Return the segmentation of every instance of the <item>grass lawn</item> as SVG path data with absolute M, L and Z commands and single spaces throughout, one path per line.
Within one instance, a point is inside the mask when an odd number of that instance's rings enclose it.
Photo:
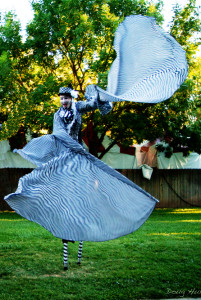
M 69 244 L 69 271 L 63 271 L 63 243 L 37 224 L 30 222 L 11 212 L 0 212 L 0 300 L 16 299 L 97 299 L 162 299 L 186 297 L 201 298 L 201 208 L 195 208 L 191 209 L 156 209 L 144 225 L 134 233 L 112 241 L 99 243 L 91 242 L 84 242 L 82 266 L 77 266 L 77 259 L 78 243 Z

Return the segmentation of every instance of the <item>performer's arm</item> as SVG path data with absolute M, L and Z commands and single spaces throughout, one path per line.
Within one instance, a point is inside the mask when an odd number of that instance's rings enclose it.
M 92 111 L 96 110 L 98 107 L 97 103 L 95 99 L 92 99 L 88 101 L 79 101 L 76 103 L 76 107 L 78 111 L 82 114 Z
M 87 112 L 92 111 L 96 109 L 99 109 L 100 113 L 103 115 L 107 114 L 112 108 L 112 103 L 105 101 L 101 101 L 99 97 L 99 94 L 95 85 L 91 85 L 86 87 L 85 97 L 87 101 L 78 101 L 76 105 L 79 112 L 83 114 Z

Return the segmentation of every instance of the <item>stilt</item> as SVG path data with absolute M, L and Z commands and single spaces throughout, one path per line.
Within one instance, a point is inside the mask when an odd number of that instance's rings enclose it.
M 79 243 L 78 256 L 78 265 L 80 265 L 81 264 L 82 252 L 83 245 L 83 241 L 80 241 Z
M 64 270 L 68 270 L 68 244 L 66 240 L 62 240 L 64 248 L 63 247 L 63 252 L 64 266 Z

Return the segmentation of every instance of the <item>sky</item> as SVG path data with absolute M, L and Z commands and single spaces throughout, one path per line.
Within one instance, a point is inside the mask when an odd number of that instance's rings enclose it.
M 31 0 L 0 0 L 0 11 L 3 13 L 10 10 L 14 10 L 18 17 L 21 23 L 22 29 L 22 31 L 25 35 L 25 30 L 27 23 L 29 23 L 33 17 L 33 13 L 32 9 L 31 4 L 30 5 Z M 163 0 L 164 4 L 164 8 L 163 12 L 165 20 L 163 27 L 164 29 L 168 29 L 168 24 L 171 20 L 172 12 L 172 8 L 175 3 L 177 3 L 183 7 L 188 1 L 189 0 Z M 197 6 L 201 6 L 201 0 L 197 0 Z
M 21 22 L 23 29 L 25 29 L 27 23 L 32 19 L 33 15 L 32 9 L 31 7 L 30 0 L 1 0 L 0 3 L 0 11 L 3 12 L 11 10 L 15 10 L 16 13 Z M 171 14 L 171 12 L 173 4 L 178 3 L 182 6 L 183 6 L 189 1 L 185 0 L 163 0 L 164 4 L 165 25 L 166 27 L 168 23 L 171 19 L 172 12 Z M 201 5 L 201 0 L 197 0 L 197 6 Z
M 4 13 L 11 10 L 14 11 L 17 15 L 17 16 L 21 23 L 23 31 L 25 31 L 26 26 L 28 22 L 30 22 L 33 17 L 33 13 L 31 5 L 29 0 L 1 0 L 0 3 L 0 12 L 3 13 Z

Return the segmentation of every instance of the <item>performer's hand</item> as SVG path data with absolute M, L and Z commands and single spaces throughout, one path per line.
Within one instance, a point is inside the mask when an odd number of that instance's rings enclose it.
M 84 95 L 87 101 L 97 101 L 97 100 L 99 97 L 98 92 L 95 85 L 88 85 L 86 88 L 85 95 Z

